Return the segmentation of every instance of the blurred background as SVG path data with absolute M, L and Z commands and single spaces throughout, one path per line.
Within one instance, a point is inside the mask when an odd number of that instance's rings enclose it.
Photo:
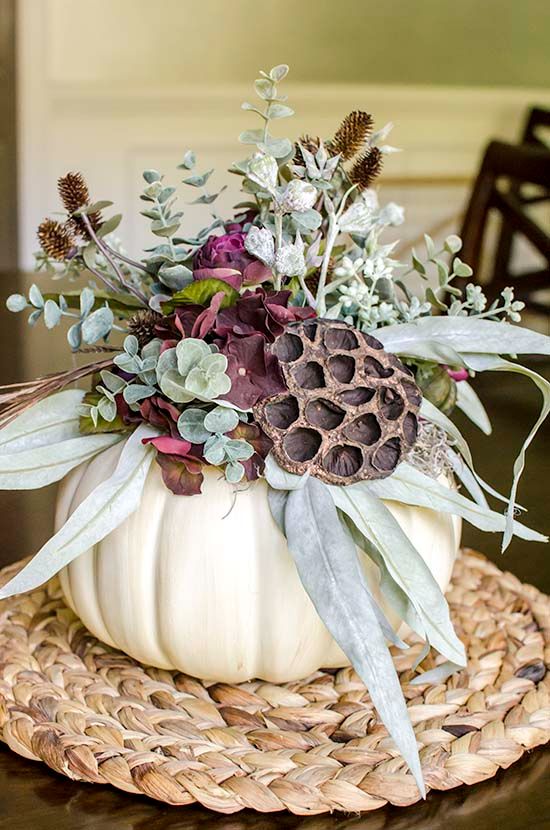
M 141 170 L 153 166 L 177 183 L 175 166 L 189 147 L 196 151 L 201 169 L 218 168 L 214 185 L 229 184 L 218 206 L 227 211 L 235 201 L 236 183 L 224 171 L 241 153 L 236 136 L 251 125 L 252 116 L 240 110 L 258 70 L 286 61 L 292 68 L 285 90 L 297 115 L 285 125 L 295 137 L 303 132 L 330 136 L 344 115 L 356 107 L 374 113 L 378 127 L 393 120 L 392 142 L 404 151 L 388 158 L 381 181 L 382 199 L 405 205 L 407 222 L 399 231 L 404 252 L 425 230 L 437 239 L 459 231 L 486 145 L 495 139 L 520 146 L 530 108 L 550 111 L 550 3 L 546 0 L 384 0 L 317 0 L 313 3 L 199 0 L 0 0 L 0 260 L 2 309 L 5 296 L 48 278 L 32 274 L 38 222 L 58 209 L 55 180 L 70 169 L 83 171 L 95 199 L 112 199 L 125 217 L 117 233 L 134 256 L 150 242 L 140 208 Z M 495 434 L 489 441 L 464 424 L 482 474 L 502 489 L 510 483 L 513 458 L 537 413 L 538 399 L 523 380 L 480 378 L 477 387 L 495 421 Z M 511 189 L 537 184 L 539 194 L 521 207 L 542 232 L 527 241 L 524 233 L 515 234 L 506 263 L 511 273 L 535 273 L 538 297 L 524 321 L 550 334 L 544 294 L 550 294 L 549 200 L 538 196 L 550 193 L 543 154 L 550 151 L 543 125 L 532 138 L 542 166 L 525 177 L 521 154 Z M 28 329 L 24 318 L 0 309 L 0 360 L 2 383 L 49 373 L 71 363 L 63 330 Z M 2 494 L 0 500 L 1 564 L 34 552 L 51 531 L 53 491 Z M 531 522 L 549 532 L 548 497 L 550 434 L 547 426 L 529 450 L 529 467 L 519 496 L 532 508 Z M 467 221 L 479 281 L 492 279 L 501 223 L 497 215 L 487 215 L 477 201 Z M 516 541 L 504 563 L 522 577 L 550 590 L 548 555 L 541 544 L 526 548 Z M 497 557 L 498 541 L 466 531 L 466 541 Z M 205 214 L 193 207 L 186 220 L 191 232 L 205 223 Z M 488 219 L 481 249 L 474 237 Z M 548 366 L 537 362 L 536 369 L 549 375 Z

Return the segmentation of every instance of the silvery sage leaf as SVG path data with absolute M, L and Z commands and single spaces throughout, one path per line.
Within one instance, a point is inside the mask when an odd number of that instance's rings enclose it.
M 542 407 L 538 418 L 526 438 L 514 463 L 513 470 L 513 480 L 508 505 L 505 530 L 503 539 L 502 550 L 506 549 L 510 542 L 514 531 L 514 515 L 515 501 L 519 480 L 524 469 L 526 452 L 533 439 L 550 412 L 550 383 L 540 375 L 524 366 L 496 357 L 484 354 L 467 355 L 467 367 L 477 371 L 503 371 L 522 374 L 532 380 L 539 389 L 543 399 Z M 550 336 L 546 338 L 550 344 Z
M 309 472 L 301 476 L 290 473 L 282 468 L 277 462 L 272 452 L 270 452 L 265 460 L 264 476 L 271 488 L 278 490 L 289 490 L 300 489 L 304 487 L 309 477 Z
M 38 489 L 58 481 L 76 466 L 88 460 L 98 453 L 122 439 L 120 434 L 112 433 L 82 435 L 41 446 L 36 446 L 28 450 L 20 450 L 14 453 L 0 453 L 0 490 L 21 490 Z
M 457 449 L 465 460 L 476 479 L 483 489 L 498 500 L 508 504 L 508 498 L 501 494 L 492 487 L 479 476 L 474 467 L 472 455 L 467 443 L 460 431 L 452 421 L 434 405 L 424 397 L 420 409 L 420 413 L 422 417 L 438 426 L 452 438 Z
M 550 355 L 550 337 L 523 327 L 515 326 L 508 323 L 465 317 L 432 316 L 420 318 L 413 323 L 398 324 L 382 328 L 377 331 L 377 337 L 387 350 L 399 354 L 422 358 L 425 354 L 424 346 L 436 344 L 449 348 L 457 354 L 471 353 L 488 354 L 535 354 Z
M 116 468 L 110 478 L 98 485 L 76 509 L 61 528 L 17 575 L 0 590 L 0 599 L 37 588 L 57 573 L 78 556 L 91 548 L 122 523 L 139 505 L 147 473 L 156 452 L 151 444 L 144 445 L 141 440 L 160 434 L 147 425 L 140 425 L 125 443 Z
M 0 429 L 0 454 L 8 454 L 45 446 L 79 436 L 79 408 L 85 393 L 81 390 L 63 390 L 44 399 L 28 409 L 6 426 Z
M 492 427 L 485 408 L 471 385 L 466 381 L 461 381 L 456 385 L 457 395 L 456 405 L 484 434 L 489 435 L 492 433 Z
M 362 534 L 369 540 L 381 554 L 392 577 L 402 588 L 413 605 L 421 620 L 430 643 L 444 656 L 458 664 L 465 665 L 465 649 L 453 629 L 447 603 L 439 586 L 425 562 L 389 510 L 377 496 L 372 493 L 365 482 L 341 487 L 329 486 L 329 490 L 337 508 L 348 516 Z
M 444 485 L 403 461 L 389 478 L 369 482 L 369 491 L 384 500 L 391 500 L 410 505 L 424 507 L 439 512 L 459 516 L 481 530 L 489 532 L 505 532 L 506 520 L 503 514 L 491 510 L 488 506 L 482 507 L 460 494 L 457 490 Z M 521 522 L 514 521 L 513 529 L 516 536 L 526 540 L 543 542 L 547 541 L 545 536 L 524 526 Z
M 289 493 L 285 511 L 285 530 L 289 548 L 304 586 L 325 625 L 352 663 L 356 671 L 366 685 L 380 717 L 411 770 L 422 796 L 425 791 L 415 735 L 410 721 L 397 674 L 372 602 L 364 586 L 364 579 L 354 543 L 340 522 L 332 497 L 326 485 L 311 477 L 304 487 Z
M 270 231 L 264 228 L 260 228 L 255 225 L 251 226 L 245 239 L 245 247 L 248 253 L 260 260 L 269 267 L 273 266 L 275 254 L 274 240 Z

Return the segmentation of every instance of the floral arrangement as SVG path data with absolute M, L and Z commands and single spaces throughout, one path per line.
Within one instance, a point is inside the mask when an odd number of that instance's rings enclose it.
M 521 353 L 550 354 L 550 339 L 518 326 L 522 305 L 508 288 L 490 306 L 478 284 L 463 285 L 472 270 L 459 259 L 460 239 L 449 235 L 440 251 L 426 235 L 424 258 L 413 252 L 410 265 L 395 260 L 395 245 L 383 242 L 384 232 L 403 223 L 403 210 L 395 204 L 380 205 L 374 185 L 386 156 L 396 149 L 386 143 L 392 125 L 376 130 L 368 112 L 351 112 L 328 141 L 304 135 L 297 141 L 273 136 L 273 123 L 293 114 L 278 86 L 289 70 L 282 64 L 254 81 L 259 103 L 242 104 L 261 124 L 239 136 L 251 153 L 229 171 L 240 178 L 243 198 L 229 219 L 213 213 L 211 224 L 194 237 L 185 235 L 175 187 L 154 169 L 144 171 L 143 212 L 157 241 L 140 259 L 129 258 L 114 235 L 121 215 L 106 216 L 112 202 L 92 200 L 80 173 L 69 173 L 58 180 L 64 218 L 46 220 L 39 226 L 38 270 L 77 287 L 63 292 L 31 286 L 28 296 L 12 295 L 6 303 L 11 312 L 29 312 L 29 325 L 44 323 L 49 330 L 68 322 L 67 342 L 75 355 L 96 353 L 93 361 L 56 375 L 1 389 L 0 487 L 27 490 L 57 481 L 73 468 L 119 441 L 126 441 L 116 471 L 90 495 L 32 561 L 0 593 L 1 597 L 36 587 L 119 525 L 137 507 L 150 464 L 159 464 L 165 485 L 181 499 L 200 494 L 204 465 L 219 468 L 237 497 L 260 477 L 267 481 L 271 512 L 285 536 L 304 585 L 326 625 L 368 685 L 373 701 L 422 788 L 416 743 L 386 641 L 405 648 L 366 587 L 357 551 L 371 558 L 381 571 L 383 595 L 427 646 L 438 649 L 444 661 L 421 681 L 437 681 L 464 663 L 464 650 L 452 627 L 445 599 L 427 566 L 381 500 L 388 499 L 454 514 L 485 530 L 504 533 L 504 548 L 513 535 L 542 542 L 544 537 L 517 521 L 516 491 L 528 446 L 550 408 L 550 387 L 544 379 L 514 360 Z M 511 371 L 529 376 L 542 391 L 544 406 L 515 463 L 511 493 L 501 496 L 476 474 L 468 446 L 450 417 L 458 407 L 489 435 L 490 421 L 470 382 L 482 371 Z M 185 188 L 198 194 L 191 204 L 214 205 L 219 192 L 210 190 L 211 170 L 200 173 L 194 153 L 187 151 L 179 168 Z M 485 492 L 506 504 L 505 514 L 489 509 Z M 461 489 L 447 487 L 440 477 L 453 472 Z M 425 283 L 420 295 L 409 287 L 413 274 Z M 89 392 L 67 387 L 91 378 Z

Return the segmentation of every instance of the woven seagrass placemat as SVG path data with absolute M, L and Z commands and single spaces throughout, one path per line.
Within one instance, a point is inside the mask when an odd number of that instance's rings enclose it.
M 365 811 L 391 804 L 404 806 L 419 800 L 419 793 L 393 743 L 378 720 L 365 687 L 351 669 L 321 671 L 299 682 L 277 685 L 256 681 L 239 685 L 205 684 L 184 674 L 146 667 L 96 641 L 64 604 L 57 579 L 44 589 L 0 603 L 0 736 L 16 753 L 40 761 L 73 780 L 109 785 L 177 806 L 196 802 L 225 814 L 247 808 L 267 812 L 286 810 L 305 815 L 337 810 Z M 518 760 L 526 750 L 550 741 L 550 602 L 550 598 L 499 569 L 480 554 L 465 550 L 457 561 L 448 597 L 456 630 L 466 645 L 469 667 L 438 686 L 411 686 L 411 665 L 422 646 L 412 640 L 411 650 L 394 654 L 419 746 L 427 788 L 441 790 L 482 781 Z M 17 565 L 1 572 L 0 581 L 6 581 Z M 424 669 L 434 666 L 432 655 L 421 664 Z

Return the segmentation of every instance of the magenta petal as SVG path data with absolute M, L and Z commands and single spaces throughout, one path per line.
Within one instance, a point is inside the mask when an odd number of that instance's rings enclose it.
M 173 438 L 169 436 L 160 436 L 156 437 L 143 439 L 143 444 L 151 443 L 160 453 L 182 456 L 186 456 L 191 449 L 191 444 L 183 439 Z
M 255 261 L 245 267 L 243 274 L 243 285 L 252 285 L 260 283 L 269 279 L 272 277 L 272 272 L 270 268 L 259 261 Z

